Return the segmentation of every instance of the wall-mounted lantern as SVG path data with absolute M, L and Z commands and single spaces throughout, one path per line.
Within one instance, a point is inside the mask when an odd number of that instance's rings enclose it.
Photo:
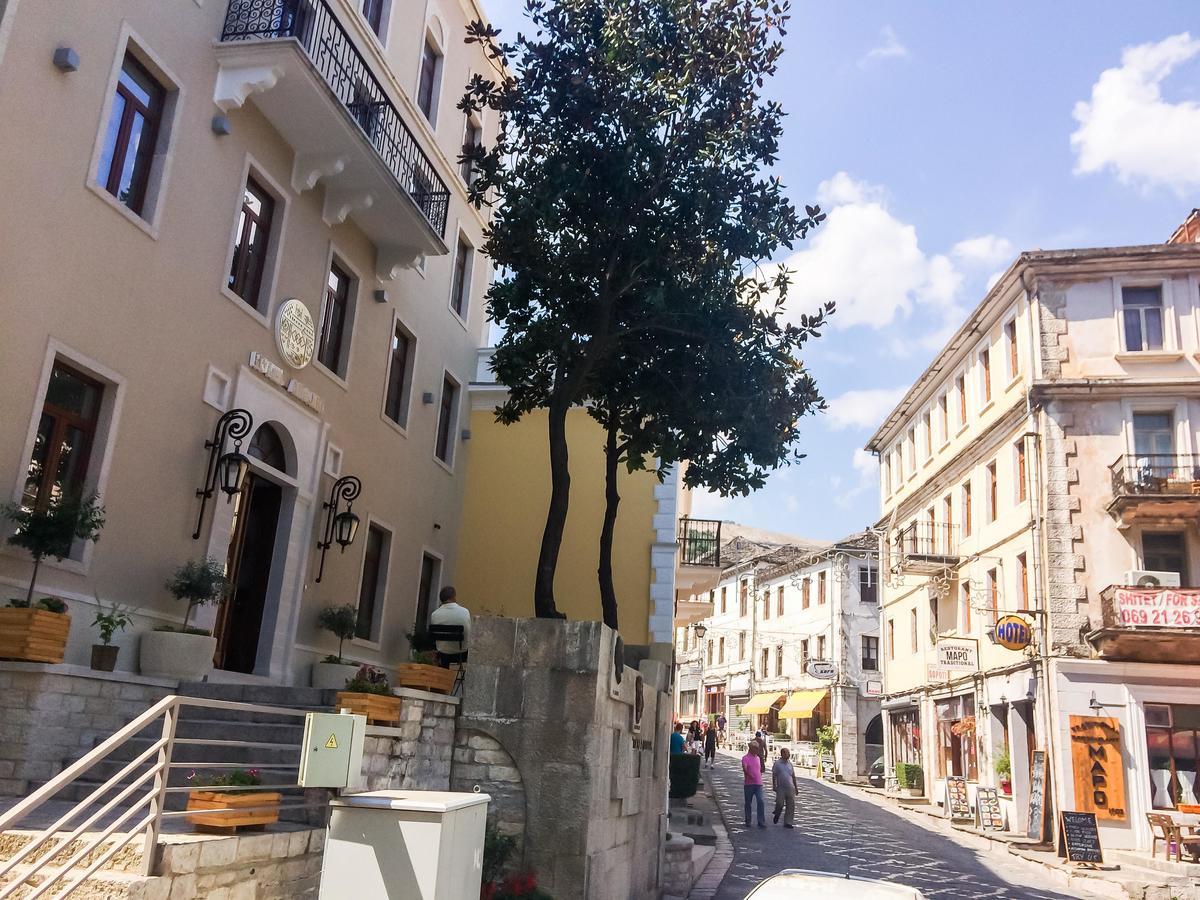
M 697 623 L 692 626 L 695 634 L 698 639 L 703 639 L 707 631 L 707 627 L 701 623 Z
M 193 539 L 197 541 L 200 537 L 206 504 L 218 488 L 227 495 L 227 503 L 241 491 L 249 466 L 249 460 L 240 451 L 242 440 L 253 430 L 253 418 L 247 410 L 238 408 L 225 412 L 217 421 L 212 438 L 203 444 L 209 453 L 203 485 L 195 494 L 202 499 Z M 225 452 L 226 437 L 234 439 L 234 449 L 230 452 Z
M 336 542 L 340 547 L 342 553 L 354 540 L 361 520 L 352 510 L 353 501 L 357 498 L 361 490 L 361 480 L 355 476 L 347 475 L 336 480 L 332 487 L 329 500 L 323 503 L 323 508 L 327 511 L 323 540 L 318 541 L 317 545 L 321 552 L 318 574 L 314 582 L 320 583 L 322 579 L 326 552 Z M 345 510 L 339 510 L 342 500 L 346 502 Z

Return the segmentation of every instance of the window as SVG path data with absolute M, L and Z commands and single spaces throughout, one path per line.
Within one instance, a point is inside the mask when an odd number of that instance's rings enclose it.
M 425 552 L 422 556 L 421 572 L 419 584 L 414 632 L 420 635 L 425 634 L 429 621 L 429 617 L 434 606 L 434 598 L 439 589 L 441 560 Z
M 1014 456 L 1015 494 L 1017 503 L 1024 502 L 1027 498 L 1027 492 L 1026 481 L 1027 477 L 1026 468 L 1026 457 L 1024 440 L 1022 439 L 1014 443 Z
M 739 595 L 739 617 L 746 617 L 748 614 L 748 581 L 744 580 L 740 582 Z
M 104 137 L 96 182 L 136 214 L 142 215 L 163 113 L 166 91 L 131 54 L 127 53 L 122 65 Z
M 952 497 L 948 495 L 943 498 L 943 517 L 945 528 L 946 540 L 951 552 L 955 549 L 952 545 L 954 541 L 953 530 L 953 510 Z
M 1004 331 L 1008 360 L 1008 373 L 1010 380 L 1015 379 L 1020 373 L 1016 322 L 1015 318 L 1005 324 Z
M 894 462 L 893 467 L 897 480 L 896 485 L 902 484 L 904 479 L 904 465 L 902 444 L 899 444 L 893 453 Z
M 925 412 L 922 417 L 921 424 L 921 430 L 923 445 L 923 457 L 925 461 L 929 461 L 932 457 L 933 447 L 933 437 L 931 427 L 931 416 L 929 412 Z
M 1027 556 L 1024 552 L 1017 555 L 1018 598 L 1019 602 L 1018 610 L 1029 610 Z
M 473 268 L 471 264 L 472 248 L 461 235 L 458 240 L 453 273 L 450 303 L 452 309 L 461 319 L 466 317 L 469 299 L 471 274 Z
M 725 637 L 718 638 L 718 663 L 724 663 L 725 653 Z
M 1161 458 L 1155 461 L 1152 457 L 1168 457 L 1174 455 L 1174 430 L 1173 415 L 1167 411 L 1154 413 L 1134 413 L 1133 418 L 1134 452 L 1137 457 L 1151 457 L 1147 462 L 1153 471 L 1156 466 L 1173 470 L 1173 460 Z
M 870 671 L 877 671 L 879 668 L 879 640 L 877 637 L 864 635 L 861 639 L 862 655 L 862 669 Z
M 320 344 L 318 350 L 318 360 L 325 368 L 339 376 L 344 376 L 349 341 L 345 339 L 348 323 L 352 278 L 335 262 L 330 268 L 327 279 L 324 307 L 322 315 Z
M 894 619 L 890 618 L 887 621 L 887 634 L 888 656 L 889 660 L 895 660 L 895 646 Z
M 767 678 L 769 671 L 769 648 L 762 648 L 760 655 L 760 677 Z
M 1200 769 L 1200 705 L 1173 705 L 1145 703 L 1147 753 L 1152 809 L 1175 809 L 1181 804 L 1197 804 L 1197 773 Z
M 442 56 L 427 37 L 422 52 L 417 98 L 417 105 L 425 116 L 431 123 L 435 122 L 437 93 L 440 81 Z
M 51 372 L 22 493 L 21 506 L 28 509 L 45 509 L 50 503 L 65 497 L 83 495 L 103 394 L 102 385 L 61 362 L 56 362 Z
M 948 400 L 947 396 L 944 392 L 938 399 L 938 437 L 939 445 L 945 444 L 949 439 Z
M 463 144 L 463 151 L 464 155 L 480 144 L 481 136 L 481 128 L 468 115 L 465 120 Z M 475 179 L 476 173 L 474 161 L 468 159 L 463 159 L 460 164 L 460 175 L 465 183 L 471 185 Z
M 777 645 L 775 649 L 775 677 L 783 677 L 783 659 L 784 647 L 781 645 Z
M 228 288 L 253 308 L 261 311 L 267 304 L 268 298 L 262 296 L 262 279 L 265 268 L 274 210 L 274 200 L 253 178 L 247 178 L 240 211 L 230 271 L 227 282 Z
M 980 392 L 984 405 L 990 404 L 992 397 L 990 348 L 985 348 L 979 352 L 978 357 L 980 376 Z
M 988 493 L 987 506 L 987 514 L 989 522 L 994 522 L 997 516 L 998 491 L 997 484 L 998 484 L 996 463 L 994 461 L 986 467 L 986 473 Z
M 876 567 L 868 563 L 863 563 L 859 568 L 859 580 L 860 602 L 874 604 L 878 603 L 878 573 Z
M 378 37 L 383 38 L 382 28 L 383 24 L 383 14 L 384 0 L 363 0 L 362 7 L 363 16 L 370 26 L 372 30 Z
M 711 639 L 707 643 L 707 665 L 711 666 L 713 663 L 713 659 L 714 643 Z
M 969 634 L 972 629 L 971 601 L 972 603 L 970 582 L 964 580 L 961 584 L 962 613 L 961 618 L 963 632 Z
M 398 321 L 394 329 L 391 344 L 384 412 L 389 419 L 402 427 L 406 425 L 410 399 L 413 338 Z
M 916 653 L 919 648 L 918 615 L 918 611 L 914 608 L 910 610 L 910 632 L 911 652 Z
M 738 641 L 738 660 L 741 661 L 745 660 L 746 656 L 746 633 L 744 632 L 739 632 Z
M 1185 535 L 1181 532 L 1142 532 L 1142 564 L 1146 570 L 1153 571 L 1175 572 L 1179 574 L 1181 585 L 1188 585 L 1187 556 Z
M 723 614 L 727 612 L 727 586 L 722 586 L 720 590 L 720 612 Z
M 807 577 L 801 581 L 801 595 L 802 609 L 808 609 L 810 606 L 811 582 L 811 578 Z
M 770 593 L 769 589 L 764 591 L 763 598 L 764 603 L 763 616 L 764 621 L 770 619 L 771 610 Z
M 994 625 L 998 618 L 998 614 L 1000 603 L 999 592 L 998 571 L 995 567 L 987 571 L 986 577 L 987 605 L 991 612 L 991 624 Z
M 1161 285 L 1151 287 L 1122 287 L 1122 318 L 1124 329 L 1125 350 L 1131 352 L 1162 350 L 1164 345 L 1163 338 L 1163 302 Z
M 368 528 L 360 587 L 355 637 L 367 640 L 377 640 L 387 577 L 387 569 L 390 546 L 390 534 L 372 522 Z
M 972 495 L 970 482 L 965 482 L 962 487 L 963 536 L 969 536 L 972 532 Z
M 957 375 L 955 382 L 955 389 L 958 402 L 958 424 L 960 427 L 966 424 L 967 420 L 967 404 L 966 383 L 964 375 Z
M 890 459 L 890 455 L 881 459 L 881 482 L 885 496 L 891 493 L 892 487 L 892 479 Z
M 917 441 L 915 428 L 910 428 L 907 434 L 907 442 L 906 446 L 908 459 L 906 470 L 911 478 L 916 474 L 916 445 Z
M 448 376 L 444 376 L 437 430 L 435 448 L 435 454 L 438 459 L 448 464 L 452 463 L 453 453 L 453 430 L 456 408 L 457 386 Z
M 964 695 L 936 701 L 938 777 L 944 777 L 948 775 L 961 776 L 971 781 L 978 780 L 975 729 L 967 726 L 967 722 L 974 723 L 975 713 L 974 696 Z
M 827 659 L 826 650 L 826 643 L 827 639 L 825 635 L 820 635 L 817 639 L 817 658 L 823 660 Z
M 817 578 L 817 602 L 819 606 L 826 602 L 826 572 L 819 572 Z
M 784 586 L 780 585 L 777 589 L 777 608 L 776 612 L 778 617 L 784 615 Z
M 800 648 L 801 666 L 806 668 L 809 658 L 809 639 L 802 639 L 800 642 Z

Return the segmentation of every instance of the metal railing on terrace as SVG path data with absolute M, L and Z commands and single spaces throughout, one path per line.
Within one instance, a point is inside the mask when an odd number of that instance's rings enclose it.
M 317 70 L 401 187 L 413 201 L 439 236 L 444 238 L 450 192 L 430 161 L 423 152 L 373 72 L 325 0 L 230 0 L 221 36 L 222 42 L 293 38 L 298 41 Z
M 692 519 L 685 517 L 680 520 L 678 537 L 679 551 L 679 561 L 681 565 L 721 567 L 721 520 Z
M 894 550 L 902 558 L 919 558 L 958 558 L 959 530 L 957 526 L 928 521 L 914 521 L 897 532 L 894 538 Z
M 1124 455 L 1110 466 L 1114 496 L 1149 494 L 1200 494 L 1200 455 L 1188 454 L 1149 454 L 1145 455 Z

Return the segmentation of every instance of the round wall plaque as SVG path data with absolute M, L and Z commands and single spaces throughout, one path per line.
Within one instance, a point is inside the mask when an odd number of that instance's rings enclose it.
M 1029 622 L 1022 617 L 1017 615 L 1010 614 L 1001 617 L 996 623 L 995 632 L 995 643 L 1010 650 L 1019 651 L 1029 646 L 1032 640 L 1032 632 Z
M 282 303 L 277 311 L 275 323 L 275 335 L 278 348 L 286 363 L 298 370 L 307 366 L 311 360 L 315 349 L 315 326 L 308 308 L 297 298 L 289 298 Z

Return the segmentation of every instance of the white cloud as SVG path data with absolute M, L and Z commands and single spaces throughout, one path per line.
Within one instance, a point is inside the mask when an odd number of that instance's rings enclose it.
M 1072 115 L 1079 124 L 1070 139 L 1077 156 L 1075 173 L 1088 174 L 1111 168 L 1123 184 L 1165 185 L 1183 194 L 1200 186 L 1200 167 L 1197 163 L 1197 147 L 1200 143 L 1200 104 L 1187 101 L 1173 103 L 1163 99 L 1160 86 L 1175 68 L 1200 54 L 1200 41 L 1186 32 L 1156 42 L 1124 48 L 1120 66 L 1103 71 L 1093 86 L 1090 101 L 1077 101 Z
M 899 39 L 891 25 L 885 25 L 881 30 L 881 43 L 871 49 L 859 59 L 858 64 L 860 69 L 875 61 L 889 59 L 902 59 L 910 57 L 910 51 Z
M 878 469 L 878 462 L 876 457 L 871 453 L 862 448 L 855 448 L 852 459 L 852 463 L 855 470 L 859 472 L 861 476 L 873 478 L 877 475 Z
M 951 249 L 951 255 L 963 265 L 991 268 L 1009 261 L 1014 254 L 1013 245 L 1008 239 L 991 234 L 961 240 Z
M 826 413 L 831 429 L 842 430 L 853 428 L 873 428 L 878 426 L 886 414 L 891 411 L 908 390 L 906 386 L 891 388 L 850 390 L 828 401 L 828 409 Z M 859 466 L 856 453 L 855 466 Z

